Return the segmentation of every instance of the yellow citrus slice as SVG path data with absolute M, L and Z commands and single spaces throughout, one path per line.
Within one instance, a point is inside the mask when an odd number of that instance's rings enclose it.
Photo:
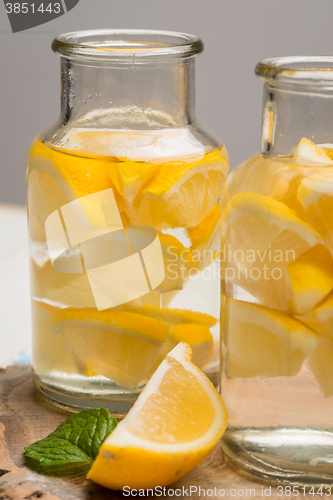
M 124 201 L 115 188 L 108 173 L 109 162 L 106 157 L 89 157 L 73 155 L 71 151 L 53 149 L 38 140 L 32 147 L 28 157 L 28 168 L 29 172 L 27 180 L 29 191 L 28 208 L 36 236 L 45 238 L 45 221 L 48 215 L 68 202 L 109 188 L 113 189 L 118 207 L 124 224 L 128 224 L 128 218 Z M 89 205 L 86 210 L 90 220 L 98 225 L 98 220 L 94 220 L 94 210 L 89 211 Z
M 304 315 L 308 313 L 329 294 L 333 287 L 333 261 L 330 253 L 324 245 L 318 244 L 306 251 L 293 261 L 287 265 L 276 262 L 274 273 L 275 279 L 271 276 L 267 276 L 267 278 L 257 282 L 244 279 L 238 280 L 238 284 L 253 296 L 260 304 L 283 311 L 295 315 Z
M 35 371 L 40 374 L 48 374 L 51 372 L 78 373 L 77 366 L 73 357 L 62 337 L 52 333 L 52 323 L 50 319 L 50 313 L 56 309 L 46 304 L 40 303 L 32 300 L 32 318 L 35 343 L 32 364 Z
M 110 310 L 101 311 L 85 309 L 66 308 L 52 314 L 53 334 L 61 334 L 70 352 L 93 372 L 109 378 L 119 385 L 129 388 L 136 387 L 145 380 L 155 364 L 162 346 L 168 337 L 169 325 L 161 321 L 130 312 Z
M 191 253 L 201 269 L 205 268 L 208 265 L 217 257 L 217 247 L 219 246 L 220 236 L 220 227 L 221 205 L 218 203 L 206 216 L 197 227 L 189 228 L 187 231 L 192 244 L 191 249 Z
M 329 252 L 324 245 L 318 244 L 305 252 L 293 262 L 288 265 L 288 273 L 290 277 L 292 293 L 291 294 L 291 303 L 290 312 L 296 314 L 305 314 L 309 312 L 322 300 L 329 294 L 333 287 L 333 262 Z
M 124 158 L 119 158 L 117 162 L 109 163 L 107 169 L 113 183 L 117 188 L 119 192 L 127 202 L 131 203 L 136 198 L 138 194 L 148 183 L 153 177 L 160 167 L 159 163 L 151 163 L 143 161 L 135 161 Z
M 297 195 L 299 201 L 305 209 L 305 214 L 308 221 L 317 228 L 324 240 L 324 241 L 333 256 L 333 167 L 319 169 L 314 173 L 308 177 L 303 179 L 299 187 Z
M 142 314 L 168 323 L 173 326 L 178 325 L 190 324 L 190 323 L 194 324 L 202 325 L 210 327 L 214 326 L 218 321 L 218 319 L 208 314 L 203 313 L 196 311 L 181 309 L 175 309 L 164 307 L 161 308 L 156 306 L 148 305 L 148 304 L 142 307 L 131 307 L 130 310 L 131 311 L 138 314 Z
M 222 200 L 224 209 L 226 205 L 234 195 L 241 193 L 254 193 L 260 195 L 268 196 L 277 200 L 296 211 L 301 218 L 304 211 L 303 206 L 298 202 L 296 194 L 298 186 L 304 175 L 303 169 L 294 165 L 290 165 L 290 158 L 277 158 L 265 157 L 258 153 L 242 163 L 233 170 L 224 186 Z
M 296 319 L 298 319 L 304 323 L 308 326 L 313 330 L 317 332 L 321 337 L 325 337 L 327 336 L 326 331 L 323 325 L 315 318 L 311 312 L 310 313 L 296 317 Z
M 309 369 L 313 374 L 318 383 L 321 390 L 325 398 L 333 396 L 333 342 L 327 338 L 323 338 L 318 345 L 310 355 L 307 361 L 307 365 Z
M 161 351 L 167 350 L 167 352 L 171 351 L 179 342 L 186 342 L 192 348 L 192 362 L 200 368 L 202 369 L 212 358 L 214 350 L 214 342 L 213 337 L 208 326 L 200 324 L 184 324 L 182 325 L 178 325 L 171 327 L 170 332 L 165 345 Z
M 163 293 L 175 290 L 181 290 L 189 277 L 190 276 L 196 274 L 198 271 L 198 266 L 193 258 L 189 249 L 186 249 L 178 239 L 171 235 L 159 233 L 159 238 L 163 255 L 165 272 L 165 277 L 163 282 L 154 290 L 158 292 Z
M 314 169 L 325 167 L 333 166 L 333 162 L 329 155 L 329 151 L 325 148 L 316 145 L 310 140 L 303 138 L 298 145 L 293 154 L 287 157 L 265 157 L 258 153 L 235 168 L 232 172 L 224 188 L 224 203 L 228 202 L 236 193 L 255 193 L 261 195 L 269 196 L 283 203 L 292 209 L 296 211 L 301 218 L 305 220 L 305 211 L 297 196 L 297 191 L 301 181 L 311 175 Z
M 109 163 L 107 167 L 111 179 L 121 196 L 125 201 L 127 214 L 131 225 L 140 225 L 152 227 L 159 230 L 163 229 L 163 220 L 159 218 L 159 214 L 155 214 L 152 210 L 148 200 L 143 194 L 143 190 L 156 173 L 160 167 L 160 163 L 151 163 L 143 161 L 135 161 L 124 158 L 119 158 L 117 162 Z
M 260 377 L 293 376 L 300 370 L 306 357 L 311 353 L 320 340 L 320 336 L 300 321 L 279 311 L 271 309 L 255 304 L 235 300 L 224 297 L 224 307 L 222 315 L 222 327 L 224 335 L 226 368 L 228 376 L 243 378 Z
M 314 318 L 320 323 L 325 330 L 326 334 L 333 340 L 333 293 L 330 293 L 325 300 L 320 303 L 317 307 L 315 307 L 311 313 Z
M 226 159 L 221 156 L 220 152 L 216 151 L 205 155 L 202 159 L 190 162 L 180 161 L 168 162 L 160 166 L 159 170 L 144 190 L 144 195 L 148 198 L 152 211 L 157 214 L 172 227 L 190 227 L 197 226 L 207 214 L 217 203 L 221 195 L 222 186 L 228 172 L 228 165 Z
M 98 455 L 87 476 L 93 481 L 105 487 L 120 490 L 125 486 L 137 489 L 153 488 L 157 486 L 166 486 L 179 479 L 199 464 L 211 451 L 223 434 L 227 425 L 228 417 L 227 411 L 219 395 L 209 380 L 191 361 L 191 348 L 182 342 L 168 354 L 145 387 L 132 409 L 100 447 Z
M 329 166 L 333 166 L 333 161 L 328 155 L 324 148 L 317 145 L 307 138 L 303 137 L 297 147 L 295 153 L 293 157 L 294 162 L 300 165 L 304 164 L 308 167 L 316 166 L 321 165 Z
M 69 273 L 60 273 L 53 268 L 50 260 L 38 262 L 38 253 L 35 257 L 37 261 L 30 259 L 31 290 L 32 296 L 36 298 L 41 297 L 50 303 L 63 307 L 76 307 L 81 308 L 86 307 L 95 308 L 96 304 L 86 272 L 81 274 L 77 273 L 73 274 Z
M 304 252 L 321 241 L 321 237 L 312 226 L 298 217 L 295 212 L 282 203 L 272 198 L 252 193 L 239 193 L 232 198 L 226 207 L 222 215 L 221 227 L 222 239 L 221 259 L 226 279 L 235 280 L 261 281 L 272 274 L 277 262 L 287 265 L 296 259 Z
M 333 161 L 328 154 L 330 150 L 316 145 L 307 139 L 303 138 L 297 148 L 296 153 L 296 160 L 301 161 L 308 167 L 312 167 L 309 171 L 309 175 L 304 177 L 299 185 L 297 192 L 297 200 L 302 205 L 304 212 L 304 218 L 312 224 L 322 235 L 325 243 L 333 255 L 333 217 L 332 213 L 333 205 Z
M 192 360 L 199 368 L 203 368 L 211 359 L 214 350 L 213 337 L 209 329 L 219 321 L 211 315 L 195 311 L 178 309 L 162 308 L 156 306 L 146 305 L 142 307 L 130 307 L 129 311 L 148 316 L 170 324 L 171 326 L 169 334 L 166 341 L 161 350 L 157 361 L 152 371 L 162 362 L 165 357 L 178 343 L 183 341 L 189 344 L 193 351 Z

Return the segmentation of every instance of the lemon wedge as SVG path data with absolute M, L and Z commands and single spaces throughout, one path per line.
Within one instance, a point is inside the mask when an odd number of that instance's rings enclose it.
M 224 297 L 222 320 L 222 326 L 226 351 L 225 359 L 227 375 L 231 377 L 247 378 L 260 377 L 292 376 L 298 373 L 302 366 L 304 361 L 317 345 L 321 337 L 307 326 L 296 319 L 281 312 L 255 304 L 239 301 Z
M 171 351 L 179 342 L 186 342 L 192 348 L 192 362 L 200 368 L 202 369 L 212 358 L 214 350 L 214 340 L 212 335 L 208 326 L 193 323 L 195 324 L 188 324 L 178 325 L 171 327 L 169 335 L 163 350 L 167 348 L 167 352 Z
M 283 311 L 295 315 L 304 315 L 308 313 L 329 294 L 333 287 L 333 261 L 330 253 L 325 246 L 321 244 L 317 244 L 306 251 L 293 261 L 287 265 L 275 263 L 275 274 L 280 271 L 279 279 L 275 279 L 271 276 L 266 279 L 256 282 L 242 278 L 236 283 L 251 294 L 260 304 Z
M 53 333 L 61 335 L 70 353 L 92 372 L 102 375 L 112 380 L 119 385 L 131 389 L 137 387 L 146 380 L 157 360 L 161 349 L 169 334 L 169 325 L 158 320 L 130 312 L 110 310 L 99 311 L 88 309 L 65 308 L 50 315 L 53 326 Z
M 33 239 L 45 239 L 45 220 L 52 212 L 71 201 L 84 197 L 97 192 L 112 188 L 114 193 L 119 211 L 124 225 L 127 225 L 129 221 L 124 200 L 114 187 L 107 169 L 109 163 L 106 158 L 75 156 L 71 151 L 53 149 L 37 140 L 33 145 L 28 157 L 28 173 L 27 181 L 29 197 L 28 206 L 31 235 Z M 89 208 L 89 202 L 85 209 L 91 223 L 98 224 L 94 207 Z
M 297 317 L 300 321 L 304 323 L 308 326 L 313 330 L 317 332 L 321 337 L 327 337 L 326 331 L 323 325 L 315 318 L 311 312 L 309 314 L 303 315 Z
M 201 269 L 204 269 L 208 265 L 217 257 L 217 250 L 220 240 L 220 227 L 221 205 L 218 203 L 206 216 L 200 223 L 198 226 L 189 229 L 187 231 L 192 244 L 191 249 L 191 254 Z
M 119 192 L 127 202 L 132 203 L 139 193 L 148 183 L 153 177 L 160 167 L 159 163 L 151 163 L 143 161 L 135 161 L 124 158 L 119 158 L 117 162 L 110 162 L 107 167 L 107 170 L 113 183 L 117 188 Z
M 223 434 L 228 422 L 228 414 L 219 395 L 209 380 L 191 361 L 191 349 L 187 344 L 181 343 L 170 352 L 151 378 L 131 410 L 101 446 L 97 457 L 87 476 L 93 481 L 105 487 L 120 490 L 125 486 L 137 489 L 144 489 L 168 485 L 180 478 L 198 465 L 211 451 Z
M 310 176 L 303 179 L 298 188 L 297 197 L 299 201 L 305 209 L 305 215 L 307 219 L 321 234 L 332 255 L 333 255 L 333 167 L 318 170 Z
M 318 306 L 314 308 L 311 314 L 322 326 L 324 329 L 326 334 L 333 340 L 333 293 L 330 293 L 325 300 L 321 302 Z
M 299 164 L 305 164 L 306 166 L 321 165 L 329 165 L 333 166 L 333 161 L 327 154 L 324 148 L 318 146 L 310 140 L 304 137 L 303 137 L 297 147 L 294 155 L 293 160 Z
M 177 325 L 188 324 L 192 323 L 193 324 L 204 325 L 210 327 L 214 326 L 218 321 L 218 319 L 208 314 L 190 310 L 180 309 L 176 309 L 164 307 L 153 306 L 148 304 L 141 307 L 131 307 L 129 310 L 134 313 L 141 314 L 166 322 L 173 326 Z
M 168 162 L 160 166 L 159 170 L 144 190 L 144 194 L 149 201 L 152 211 L 156 214 L 160 214 L 160 218 L 166 222 L 172 227 L 190 227 L 197 226 L 207 214 L 217 203 L 221 195 L 222 186 L 228 172 L 228 164 L 226 159 L 221 156 L 220 152 L 216 151 L 205 155 L 202 159 L 188 162 L 182 161 Z
M 170 324 L 171 327 L 167 339 L 160 352 L 159 357 L 154 367 L 153 372 L 163 360 L 167 354 L 180 342 L 185 342 L 190 345 L 192 352 L 192 362 L 202 369 L 211 360 L 214 350 L 214 340 L 210 328 L 216 324 L 218 320 L 210 315 L 196 311 L 166 308 L 160 308 L 156 306 L 146 305 L 142 307 L 130 307 L 130 311 L 148 316 Z
M 165 276 L 163 281 L 155 290 L 156 292 L 163 293 L 182 289 L 190 276 L 196 274 L 199 270 L 198 265 L 194 259 L 189 249 L 185 248 L 183 244 L 174 236 L 167 234 L 159 233 L 159 238 L 163 255 L 164 262 Z
M 32 300 L 32 316 L 35 345 L 33 359 L 33 364 L 34 370 L 38 373 L 48 374 L 51 372 L 78 373 L 77 366 L 74 359 L 65 342 L 62 336 L 52 334 L 52 323 L 49 315 L 57 309 L 54 307 Z
M 295 165 L 290 165 L 290 158 L 276 158 L 266 157 L 257 152 L 255 155 L 242 163 L 233 170 L 227 180 L 224 186 L 222 199 L 224 207 L 234 195 L 241 193 L 254 193 L 259 195 L 268 196 L 286 205 L 290 208 L 296 211 L 301 218 L 304 211 L 303 207 L 298 201 L 295 195 L 299 184 L 304 176 L 303 170 Z
M 291 313 L 298 315 L 308 313 L 329 294 L 333 287 L 333 261 L 329 252 L 324 245 L 320 244 L 311 248 L 305 252 L 293 262 L 289 264 L 288 268 L 291 284 L 291 305 L 289 309 Z
M 222 240 L 222 267 L 225 271 L 225 278 L 231 281 L 235 280 L 262 281 L 267 276 L 271 276 L 277 262 L 282 262 L 286 265 L 295 260 L 304 252 L 321 241 L 321 236 L 312 226 L 298 217 L 295 212 L 282 203 L 270 197 L 251 193 L 240 193 L 233 196 L 222 214 L 221 226 Z

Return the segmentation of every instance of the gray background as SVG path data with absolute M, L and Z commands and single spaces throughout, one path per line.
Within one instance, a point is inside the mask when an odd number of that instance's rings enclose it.
M 1 164 L 0 191 L 0 203 L 25 204 L 25 190 L 24 167 L 26 151 L 33 137 L 55 120 L 59 113 L 60 91 L 59 59 L 50 49 L 51 40 L 59 33 L 90 28 L 129 28 L 162 29 L 192 33 L 201 37 L 205 45 L 205 52 L 197 58 L 197 115 L 200 120 L 216 132 L 227 146 L 232 168 L 259 149 L 260 140 L 262 83 L 254 77 L 254 65 L 263 58 L 287 55 L 333 55 L 333 0 L 80 0 L 79 4 L 67 14 L 42 26 L 16 34 L 12 34 L 3 2 L 0 6 L 0 68 L 1 116 L 0 151 Z

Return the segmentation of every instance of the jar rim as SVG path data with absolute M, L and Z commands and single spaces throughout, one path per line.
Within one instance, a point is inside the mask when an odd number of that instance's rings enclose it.
M 256 65 L 255 72 L 256 76 L 272 84 L 277 83 L 318 87 L 333 87 L 333 56 L 288 56 L 266 59 L 263 60 Z
M 93 61 L 118 62 L 129 62 L 134 63 L 150 61 L 157 61 L 181 58 L 189 58 L 202 52 L 204 48 L 202 40 L 198 36 L 182 33 L 156 30 L 122 29 L 99 29 L 95 30 L 78 31 L 67 33 L 57 36 L 52 43 L 52 50 L 56 53 L 64 57 L 71 59 L 81 59 Z

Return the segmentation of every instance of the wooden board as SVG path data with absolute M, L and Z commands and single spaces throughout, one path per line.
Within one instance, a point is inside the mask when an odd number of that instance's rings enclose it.
M 65 420 L 67 413 L 45 402 L 35 389 L 32 381 L 30 367 L 26 366 L 13 366 L 0 371 L 0 500 L 32 500 L 36 499 L 51 500 L 106 500 L 126 498 L 123 493 L 108 490 L 93 483 L 81 475 L 73 475 L 69 477 L 54 477 L 33 470 L 27 466 L 23 455 L 24 447 L 46 436 Z M 177 498 L 187 498 L 186 489 L 188 494 L 192 485 L 192 494 L 188 497 L 193 499 L 202 498 L 269 498 L 275 500 L 282 498 L 295 498 L 291 496 L 279 495 L 275 487 L 271 486 L 271 493 L 266 489 L 270 487 L 265 484 L 266 496 L 262 494 L 263 483 L 237 471 L 229 464 L 219 443 L 210 456 L 196 469 L 170 487 L 171 489 L 181 488 L 181 495 Z M 326 496 L 305 494 L 299 494 L 298 499 L 322 499 Z M 207 490 L 216 488 L 212 496 L 204 496 L 203 491 L 199 494 L 199 488 Z M 162 498 L 176 498 L 169 489 Z

